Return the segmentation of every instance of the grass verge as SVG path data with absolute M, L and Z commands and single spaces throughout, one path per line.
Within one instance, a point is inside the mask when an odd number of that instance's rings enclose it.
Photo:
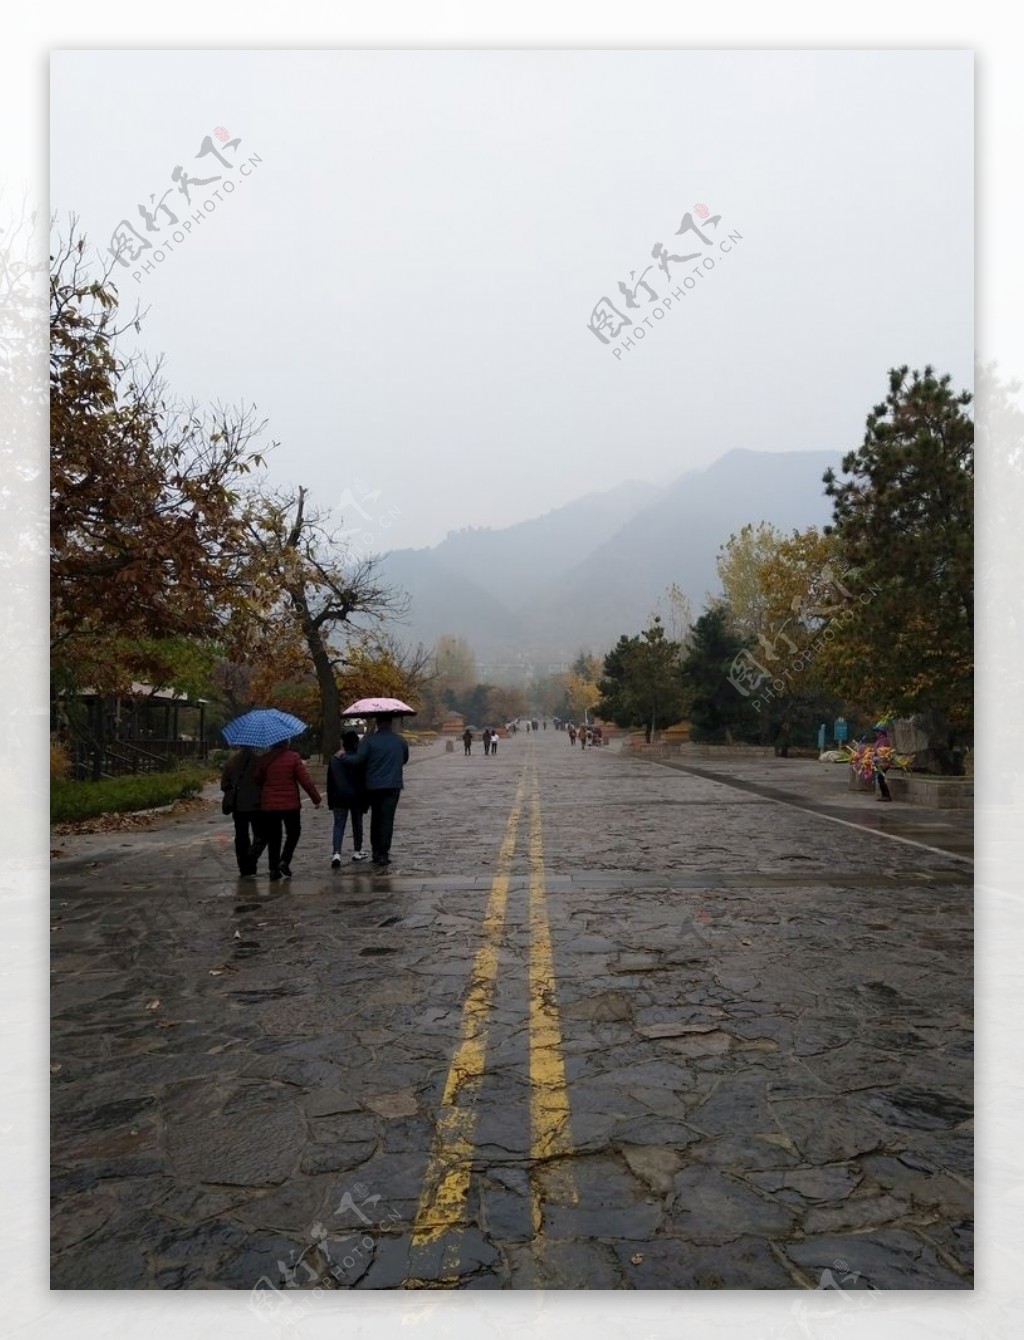
M 199 793 L 211 776 L 209 768 L 184 766 L 164 772 L 127 776 L 94 782 L 56 779 L 51 782 L 51 823 L 72 822 L 96 817 L 102 814 L 129 812 L 159 807 Z

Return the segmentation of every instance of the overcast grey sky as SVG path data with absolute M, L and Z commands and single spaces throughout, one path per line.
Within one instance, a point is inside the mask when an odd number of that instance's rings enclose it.
M 170 386 L 186 398 L 254 402 L 281 446 L 269 462 L 272 482 L 307 484 L 321 503 L 336 504 L 348 488 L 369 517 L 391 516 L 381 548 L 434 544 L 459 525 L 507 525 L 630 477 L 664 481 L 736 447 L 801 450 L 854 448 L 892 363 L 933 364 L 967 387 L 973 377 L 973 55 L 967 51 L 713 51 L 56 52 L 51 60 L 52 210 L 77 213 L 91 242 L 104 249 L 122 218 L 155 244 L 183 236 L 146 275 L 153 249 L 119 273 L 123 299 L 148 306 L 142 345 L 165 358 Z M 650 254 L 659 241 L 674 255 L 703 254 L 717 260 L 629 349 L 599 341 L 587 324 L 602 296 L 641 323 L 697 264 L 671 264 L 671 287 Z M 675 230 L 699 204 L 721 219 L 701 226 L 709 244 Z M 657 305 L 642 288 L 629 311 L 617 286 L 647 268 Z M 164 194 L 179 223 L 158 212 L 159 233 L 147 233 L 138 204 L 154 209 Z M 221 175 L 223 182 L 190 185 L 190 210 L 171 175 L 180 164 L 194 180 Z M 229 166 L 198 152 L 206 136 Z M 726 255 L 717 244 L 729 232 L 742 234 Z M 179 224 L 205 212 L 186 235 Z

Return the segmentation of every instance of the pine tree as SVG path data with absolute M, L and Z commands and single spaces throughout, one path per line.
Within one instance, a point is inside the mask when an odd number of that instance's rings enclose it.
M 889 394 L 869 415 L 863 445 L 843 458 L 841 481 L 831 469 L 824 477 L 825 491 L 834 501 L 833 530 L 847 564 L 847 582 L 858 594 L 856 614 L 840 644 L 830 656 L 829 677 L 833 687 L 855 700 L 900 713 L 931 713 L 943 718 L 956 736 L 969 739 L 973 724 L 973 544 L 974 424 L 966 409 L 973 399 L 969 392 L 954 393 L 949 374 L 938 378 L 930 366 L 910 374 L 906 365 L 889 372 Z
M 751 702 L 739 692 L 730 678 L 730 669 L 735 659 L 744 648 L 745 642 L 731 630 L 728 607 L 722 602 L 713 606 L 698 619 L 691 632 L 689 649 L 682 665 L 683 678 L 691 693 L 690 714 L 692 737 L 695 741 L 728 742 L 734 739 L 757 740 L 759 732 L 759 721 Z
M 667 638 L 659 617 L 655 616 L 650 626 L 639 636 L 628 637 L 623 635 L 605 660 L 603 677 L 598 686 L 602 697 L 595 709 L 601 717 L 622 726 L 643 726 L 649 742 L 657 730 L 677 721 L 685 710 L 686 696 L 681 675 L 681 644 Z

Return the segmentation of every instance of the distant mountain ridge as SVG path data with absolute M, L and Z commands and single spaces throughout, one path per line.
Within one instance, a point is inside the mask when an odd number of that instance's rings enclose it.
M 490 667 L 513 679 L 517 669 L 542 673 L 572 659 L 582 647 L 602 654 L 623 633 L 639 632 L 673 581 L 689 596 L 698 615 L 708 594 L 718 590 L 715 562 L 719 548 L 746 523 L 770 522 L 784 531 L 825 524 L 831 517 L 831 505 L 823 491 L 822 476 L 828 467 L 839 468 L 842 452 L 759 452 L 740 448 L 728 452 L 705 469 L 688 471 L 664 488 L 636 481 L 585 496 L 548 514 L 498 530 L 470 528 L 451 533 L 434 548 L 395 551 L 382 561 L 385 578 L 409 592 L 412 609 L 402 640 L 430 645 L 446 632 L 465 638 L 475 650 L 481 668 Z
M 525 612 L 547 588 L 552 572 L 564 571 L 596 549 L 623 521 L 657 498 L 657 486 L 641 481 L 628 481 L 609 490 L 591 493 L 541 516 L 498 530 L 471 527 L 451 533 L 431 551 L 438 562 L 455 576 L 463 578 L 472 573 L 472 580 L 509 610 Z

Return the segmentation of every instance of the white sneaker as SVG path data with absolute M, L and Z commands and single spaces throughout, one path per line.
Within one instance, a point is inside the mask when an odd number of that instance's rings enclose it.
M 331 865 L 332 869 L 339 869 L 342 863 L 340 853 L 335 852 L 331 859 Z
M 368 853 L 361 851 L 353 853 L 351 860 L 354 862 L 361 862 L 368 859 Z

